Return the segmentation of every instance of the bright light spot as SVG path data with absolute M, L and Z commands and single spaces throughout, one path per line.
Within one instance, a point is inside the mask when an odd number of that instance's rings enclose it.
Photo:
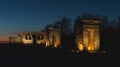
M 50 46 L 48 41 L 46 41 L 46 47 Z
M 78 50 L 75 52 L 80 52 Z
M 96 51 L 90 51 L 90 53 L 96 53 Z
M 102 51 L 102 53 L 106 53 L 106 51 Z
M 94 34 L 93 29 L 90 33 L 89 31 L 89 36 L 88 47 L 87 46 L 88 50 L 89 51 L 94 51 L 93 40 L 93 36 Z
M 71 52 L 74 52 L 74 50 L 71 50 Z
M 82 44 L 79 44 L 78 47 L 79 50 L 82 51 L 84 50 L 84 48 Z
M 58 46 L 57 42 L 54 43 L 54 48 L 57 48 Z
M 94 47 L 92 46 L 88 46 L 88 51 L 94 51 Z

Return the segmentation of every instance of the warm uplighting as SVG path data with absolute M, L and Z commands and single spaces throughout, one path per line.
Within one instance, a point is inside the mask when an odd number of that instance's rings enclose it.
M 98 20 L 90 20 L 82 19 L 84 20 L 76 21 L 75 27 L 75 31 L 76 35 L 75 33 L 76 39 L 76 41 L 75 39 L 78 48 L 80 49 L 78 50 L 86 50 L 90 52 L 92 51 L 92 52 L 96 50 L 99 50 L 100 44 L 99 40 L 100 42 L 100 38 L 99 34 L 100 36 L 99 31 L 99 27 L 100 29 L 99 24 L 100 21 Z M 81 44 L 83 45 L 78 45 Z
M 88 51 L 94 51 L 94 47 L 92 46 L 88 46 Z
M 82 44 L 79 44 L 78 47 L 79 50 L 82 51 L 84 50 L 84 48 Z
M 57 42 L 54 42 L 54 48 L 57 48 L 58 46 Z
M 46 41 L 46 47 L 50 46 L 48 41 Z
M 23 44 L 32 44 L 34 42 L 31 40 L 27 40 L 23 39 Z
M 94 31 L 92 30 L 91 30 L 88 35 L 89 36 L 88 43 L 88 48 L 87 46 L 88 51 L 94 51 L 93 40 Z
M 33 42 L 32 36 L 30 35 L 24 35 L 22 41 L 24 44 L 32 44 Z
M 40 44 L 38 45 L 42 44 L 47 47 L 50 46 L 55 47 L 53 48 L 58 48 L 56 47 L 60 46 L 61 38 L 60 36 L 61 32 L 60 34 L 60 29 L 49 28 L 49 29 L 43 32 L 22 32 L 17 35 L 19 36 L 11 37 L 10 36 L 9 41 L 13 43 L 18 43 L 19 40 L 19 43 L 28 44 Z

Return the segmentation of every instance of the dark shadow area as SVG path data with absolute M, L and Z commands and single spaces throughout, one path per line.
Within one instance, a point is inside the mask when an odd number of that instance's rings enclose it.
M 57 67 L 68 66 L 72 67 L 77 66 L 97 66 L 95 65 L 104 66 L 109 66 L 114 64 L 115 63 L 114 60 L 115 62 L 113 55 L 109 52 L 104 53 L 106 54 L 102 53 L 96 53 L 80 52 L 70 52 L 72 51 L 64 48 L 50 48 L 52 47 L 45 48 L 38 46 L 40 45 L 34 46 L 36 44 L 32 45 L 16 44 L 0 44 L 0 64 L 3 65 L 5 64 L 13 66 L 27 66 L 31 67 L 38 66 L 45 66 L 43 67 L 52 66 Z

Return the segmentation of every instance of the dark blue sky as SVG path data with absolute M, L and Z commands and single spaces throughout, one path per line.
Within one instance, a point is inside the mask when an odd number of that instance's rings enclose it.
M 76 16 L 79 16 L 86 12 L 86 13 L 90 13 L 94 15 L 96 14 L 101 15 L 107 15 L 110 20 L 117 18 L 117 16 L 120 16 L 120 1 L 118 0 L 0 0 L 0 38 L 11 35 L 15 32 L 26 31 L 41 31 L 44 27 L 47 24 L 55 22 L 57 20 L 58 20 L 63 17 L 68 17 L 75 20 Z

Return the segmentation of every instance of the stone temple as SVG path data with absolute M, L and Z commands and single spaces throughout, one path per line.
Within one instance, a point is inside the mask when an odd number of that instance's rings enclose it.
M 100 46 L 100 41 L 99 26 L 99 22 L 101 21 L 97 20 L 75 20 L 75 29 L 74 27 L 75 35 L 75 42 L 78 50 L 79 49 L 81 51 L 85 50 L 90 51 L 94 51 L 99 50 Z M 61 34 L 60 30 L 61 31 L 60 29 L 48 28 L 49 29 L 43 32 L 21 32 L 17 35 L 19 36 L 14 37 L 10 37 L 9 39 L 11 44 L 12 43 L 22 43 L 27 45 L 28 44 L 34 44 L 43 45 L 47 47 L 50 46 L 56 47 L 60 46 L 61 42 L 61 36 L 60 32 Z M 65 43 L 64 45 L 66 45 Z
M 97 20 L 75 20 L 75 33 L 76 41 L 75 39 L 76 43 L 76 44 L 79 50 L 81 51 L 85 50 L 90 51 L 98 50 L 100 47 L 100 41 L 99 26 L 99 21 Z
M 60 46 L 61 39 L 60 34 L 60 29 L 48 28 L 48 30 L 44 32 L 21 32 L 17 35 L 19 36 L 13 37 L 9 37 L 10 43 L 22 43 L 26 45 L 33 44 L 43 45 L 47 47 L 50 46 L 56 47 Z

